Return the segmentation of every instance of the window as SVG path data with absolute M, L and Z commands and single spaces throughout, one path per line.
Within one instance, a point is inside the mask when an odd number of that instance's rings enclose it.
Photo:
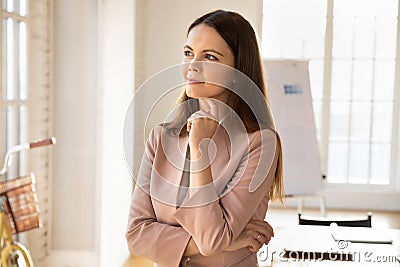
M 20 143 L 27 142 L 27 128 L 28 78 L 28 55 L 27 51 L 28 45 L 28 33 L 27 0 L 3 0 L 2 6 L 1 47 L 2 61 L 0 78 L 1 76 L 1 106 L 0 113 L 2 134 L 1 132 L 1 142 L 0 146 L 2 155 L 2 160 L 8 148 Z M 13 166 L 6 176 L 10 178 L 18 176 L 21 173 L 26 173 L 26 161 L 25 152 L 14 156 Z
M 399 0 L 264 0 L 264 9 L 262 51 L 265 58 L 293 59 L 309 59 L 310 80 L 317 136 L 321 151 L 322 170 L 327 176 L 328 184 L 375 185 L 387 188 L 395 184 L 398 131 L 394 126 L 399 118 L 395 107 L 399 105 L 399 99 L 395 98 L 395 82 L 396 64 L 399 56 L 396 51 L 396 41 L 399 30 L 397 18 Z
M 0 38 L 0 49 L 2 60 L 0 67 L 0 157 L 2 161 L 7 149 L 17 144 L 52 136 L 51 132 L 52 94 L 52 56 L 52 14 L 52 0 L 2 0 L 0 6 L 1 17 Z M 50 203 L 49 199 L 51 186 L 51 178 L 50 171 L 51 163 L 50 150 L 41 148 L 15 155 L 12 167 L 6 178 L 12 178 L 33 172 L 36 177 L 36 186 L 41 214 L 42 227 L 22 234 L 31 253 L 35 265 L 42 266 L 46 259 L 49 246 L 50 218 Z

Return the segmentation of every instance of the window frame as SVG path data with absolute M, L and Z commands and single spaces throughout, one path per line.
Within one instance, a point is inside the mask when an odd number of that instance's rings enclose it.
M 335 183 L 324 180 L 324 190 L 327 192 L 363 192 L 361 193 L 371 192 L 389 194 L 400 192 L 400 169 L 399 142 L 400 134 L 399 130 L 400 110 L 400 16 L 400 0 L 397 0 L 398 4 L 398 11 L 395 61 L 394 78 L 393 107 L 392 126 L 391 149 L 390 160 L 391 158 L 389 184 L 385 185 L 375 184 L 359 184 L 347 182 L 341 183 Z M 334 24 L 334 0 L 326 0 L 325 32 L 324 45 L 323 70 L 322 95 L 321 104 L 320 125 L 321 130 L 320 134 L 321 168 L 322 174 L 327 175 L 329 146 L 330 124 L 331 91 L 332 83 L 333 44 Z M 319 119 L 315 115 L 314 120 Z M 283 55 L 281 58 L 285 58 Z
M 30 43 L 30 21 L 28 9 L 29 9 L 29 0 L 26 0 L 26 9 L 24 15 L 19 14 L 19 1 L 14 1 L 14 7 L 12 12 L 6 10 L 5 3 L 3 1 L 0 9 L 1 15 L 0 38 L 0 52 L 3 58 L 3 37 L 3 21 L 9 19 L 13 21 L 13 67 L 14 84 L 13 89 L 14 99 L 4 99 L 5 94 L 3 90 L 8 90 L 4 85 L 3 64 L 0 64 L 0 118 L 3 128 L 0 133 L 1 140 L 0 145 L 1 157 L 0 155 L 1 163 L 3 165 L 5 154 L 10 147 L 27 141 L 28 129 L 28 120 L 26 116 L 22 125 L 21 123 L 23 115 L 20 108 L 25 107 L 25 117 L 29 112 L 30 103 L 29 80 L 29 73 L 30 61 L 29 57 Z M 25 75 L 26 85 L 26 96 L 23 100 L 20 95 L 21 90 L 19 82 L 19 70 L 21 66 L 20 48 L 20 37 L 18 27 L 21 22 L 25 23 L 26 35 L 25 54 L 26 58 L 25 61 L 26 71 Z M 26 152 L 21 152 L 17 155 L 14 155 L 12 164 L 9 174 L 4 177 L 10 178 L 18 176 L 27 171 L 28 162 Z M 8 135 L 7 123 L 8 119 L 6 118 L 7 114 L 3 110 L 9 108 L 14 108 L 17 110 L 18 128 L 13 137 Z M 17 138 L 11 145 L 9 139 Z
M 391 193 L 399 191 L 399 187 L 400 185 L 398 169 L 399 165 L 398 160 L 399 129 L 400 109 L 400 73 L 400 19 L 398 16 L 397 24 L 396 49 L 394 87 L 392 126 L 391 153 L 391 163 L 389 185 L 362 184 L 342 183 L 332 183 L 327 181 L 325 184 L 325 188 L 329 191 L 358 191 L 365 192 L 374 191 L 380 193 Z M 330 121 L 330 105 L 331 101 L 330 97 L 331 93 L 332 77 L 332 65 L 333 59 L 332 55 L 333 45 L 333 21 L 334 17 L 333 13 L 334 7 L 334 0 L 327 0 L 327 6 L 325 39 L 324 64 L 323 91 L 321 123 L 321 127 L 322 131 L 321 136 L 321 168 L 324 174 L 327 174 L 328 164 Z M 398 0 L 398 13 L 400 16 L 400 1 Z

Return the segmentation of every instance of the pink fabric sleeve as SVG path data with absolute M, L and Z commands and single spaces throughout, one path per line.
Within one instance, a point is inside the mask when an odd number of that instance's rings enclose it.
M 140 168 L 137 182 L 142 186 L 136 186 L 132 196 L 127 233 L 126 234 L 129 250 L 133 254 L 145 257 L 165 267 L 178 267 L 183 254 L 191 236 L 181 227 L 171 225 L 158 222 L 156 218 L 151 199 L 148 193 L 151 171 L 155 153 L 156 145 L 156 135 L 153 128 L 146 144 L 145 151 Z
M 279 152 L 280 147 L 277 144 L 277 138 L 275 133 L 270 130 L 261 130 L 253 140 L 250 145 L 249 153 L 243 156 L 237 169 L 231 181 L 228 185 L 229 192 L 212 203 L 196 207 L 185 207 L 185 202 L 189 202 L 191 198 L 187 198 L 182 206 L 175 211 L 174 217 L 192 237 L 203 255 L 213 255 L 227 248 L 238 236 L 255 213 L 260 204 L 264 198 L 268 197 L 276 171 Z M 208 196 L 216 193 L 213 186 L 207 186 L 202 189 L 206 191 L 202 193 Z M 261 181 L 260 185 L 256 187 L 251 186 L 255 180 Z M 262 171 L 258 172 L 255 170 L 261 166 Z M 259 177 L 254 177 L 257 172 Z M 255 190 L 249 190 L 253 187 Z

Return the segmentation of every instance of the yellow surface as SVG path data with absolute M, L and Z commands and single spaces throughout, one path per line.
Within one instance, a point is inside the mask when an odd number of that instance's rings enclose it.
M 127 260 L 123 266 L 124 267 L 153 267 L 153 263 L 150 261 L 144 258 L 137 256 L 131 255 L 129 259 Z
M 24 266 L 29 267 L 33 266 L 32 260 L 28 250 L 22 245 L 17 242 L 14 242 L 11 235 L 9 223 L 3 210 L 0 214 L 0 243 L 2 244 L 1 253 L 1 266 L 6 267 L 10 266 L 8 263 L 9 256 L 14 252 L 19 251 L 23 257 L 24 261 Z

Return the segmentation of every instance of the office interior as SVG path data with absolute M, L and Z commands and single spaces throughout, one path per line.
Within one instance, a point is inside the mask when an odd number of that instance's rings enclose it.
M 2 163 L 7 149 L 15 145 L 33 140 L 54 136 L 58 141 L 55 145 L 22 152 L 17 158 L 8 177 L 35 172 L 42 227 L 20 234 L 18 238 L 28 247 L 36 266 L 89 266 L 153 266 L 148 261 L 130 255 L 125 238 L 133 181 L 125 160 L 123 136 L 126 112 L 135 94 L 146 80 L 163 70 L 181 62 L 187 28 L 194 19 L 210 11 L 224 9 L 238 12 L 250 21 L 258 36 L 263 57 L 269 60 L 308 60 L 316 141 L 318 145 L 321 169 L 321 194 L 287 198 L 284 207 L 278 203 L 271 203 L 266 219 L 275 227 L 297 226 L 299 203 L 304 200 L 302 212 L 307 215 L 321 216 L 320 195 L 324 196 L 327 215 L 349 218 L 372 212 L 372 227 L 400 229 L 400 20 L 400 4 L 398 0 L 319 0 L 253 0 L 249 1 L 233 0 L 168 0 L 4 0 L 2 10 L 2 82 L 0 147 Z M 133 125 L 134 131 L 146 131 L 165 119 L 165 112 L 153 112 L 149 118 L 137 109 Z M 136 140 L 132 149 L 134 164 L 139 164 L 143 151 L 143 140 Z M 176 95 L 166 95 L 161 103 L 160 110 L 172 108 Z M 144 99 L 151 99 L 160 93 L 156 88 Z M 135 124 L 145 124 L 147 129 L 135 129 Z

